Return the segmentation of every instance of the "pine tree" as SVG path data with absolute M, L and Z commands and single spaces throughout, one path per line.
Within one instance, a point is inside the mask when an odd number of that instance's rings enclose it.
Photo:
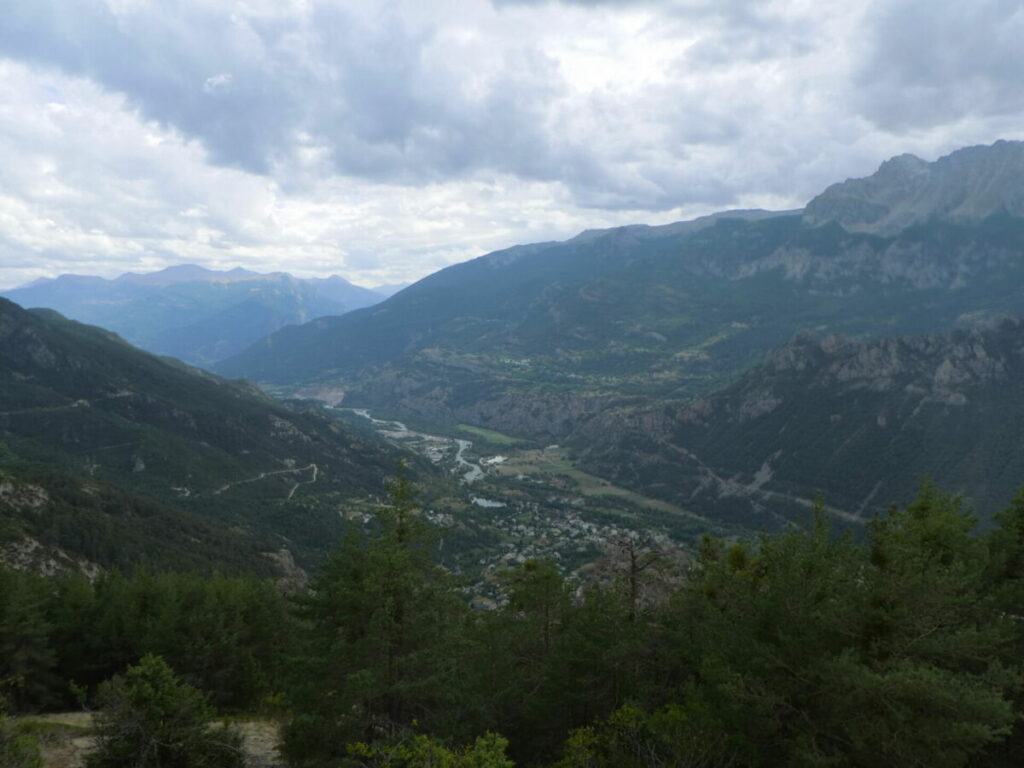
M 46 618 L 46 583 L 38 577 L 9 570 L 0 570 L 0 680 L 4 681 L 9 701 L 15 711 L 44 707 L 53 701 L 56 679 L 52 672 L 56 659 L 50 644 L 51 626 Z
M 377 512 L 378 533 L 368 540 L 355 528 L 350 529 L 339 547 L 327 557 L 307 596 L 298 601 L 299 616 L 307 623 L 305 646 L 295 666 L 292 698 L 295 714 L 286 734 L 285 749 L 293 760 L 327 764 L 344 754 L 344 745 L 351 742 L 394 742 L 416 724 L 429 728 L 456 716 L 447 702 L 454 692 L 459 658 L 451 649 L 467 610 L 453 591 L 451 577 L 431 559 L 437 532 L 415 514 L 415 494 L 402 468 L 390 488 L 390 504 Z

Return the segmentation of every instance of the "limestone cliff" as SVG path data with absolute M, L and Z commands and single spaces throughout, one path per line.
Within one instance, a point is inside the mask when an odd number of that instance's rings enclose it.
M 848 180 L 831 186 L 809 203 L 804 213 L 804 222 L 812 227 L 835 221 L 849 231 L 864 232 L 890 237 L 913 225 L 937 218 L 960 222 L 977 222 L 1000 212 L 1019 217 L 1024 216 L 1024 141 L 998 141 L 994 145 L 964 148 L 930 163 L 908 153 L 885 161 L 874 175 L 866 178 Z

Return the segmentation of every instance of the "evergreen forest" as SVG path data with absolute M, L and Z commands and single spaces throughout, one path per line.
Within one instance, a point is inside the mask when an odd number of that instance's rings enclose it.
M 554 562 L 527 561 L 501 574 L 503 600 L 495 610 L 473 610 L 459 578 L 434 562 L 439 529 L 419 517 L 413 485 L 400 473 L 371 530 L 353 525 L 303 591 L 287 595 L 259 576 L 110 570 L 92 582 L 73 572 L 48 578 L 12 570 L 0 571 L 0 667 L 5 713 L 0 736 L 3 765 L 36 765 L 34 735 L 13 715 L 78 708 L 99 709 L 92 765 L 240 765 L 230 724 L 210 727 L 210 718 L 257 714 L 281 723 L 281 756 L 290 766 L 397 766 L 615 768 L 666 766 L 926 766 L 1019 766 L 1024 755 L 1024 623 L 1024 490 L 984 536 L 974 533 L 975 519 L 958 498 L 925 481 L 913 503 L 878 514 L 862 532 L 833 531 L 819 508 L 805 526 L 744 541 L 706 538 L 684 569 L 672 568 L 657 549 L 626 541 L 607 578 L 584 584 L 565 579 Z

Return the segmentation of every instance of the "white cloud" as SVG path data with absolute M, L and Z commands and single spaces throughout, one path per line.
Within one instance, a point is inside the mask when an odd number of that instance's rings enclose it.
M 209 77 L 204 81 L 203 90 L 207 93 L 213 94 L 219 91 L 227 90 L 230 86 L 233 79 L 231 73 L 220 73 Z
M 981 0 L 976 9 L 939 0 L 776 0 L 544 2 L 457 0 L 332 3 L 325 0 L 81 0 L 10 0 L 0 36 L 0 140 L 0 286 L 66 270 L 112 274 L 184 261 L 319 274 L 337 271 L 367 283 L 413 279 L 446 264 L 517 242 L 573 235 L 578 229 L 640 221 L 656 223 L 735 206 L 797 207 L 832 181 L 871 172 L 884 158 L 907 150 L 931 158 L 961 145 L 1024 136 L 1020 4 L 1003 0 Z

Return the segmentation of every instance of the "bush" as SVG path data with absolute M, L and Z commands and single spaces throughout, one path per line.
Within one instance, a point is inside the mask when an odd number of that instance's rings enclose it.
M 240 736 L 230 727 L 211 727 L 213 712 L 199 690 L 180 681 L 160 656 L 147 655 L 135 666 L 129 668 L 123 676 L 116 676 L 101 686 L 99 700 L 102 709 L 96 718 L 98 749 L 87 758 L 88 768 L 230 768 L 245 766 Z
M 6 700 L 0 695 L 0 768 L 41 768 L 42 764 L 37 743 L 30 735 L 20 733 L 14 722 L 9 718 L 6 707 Z

